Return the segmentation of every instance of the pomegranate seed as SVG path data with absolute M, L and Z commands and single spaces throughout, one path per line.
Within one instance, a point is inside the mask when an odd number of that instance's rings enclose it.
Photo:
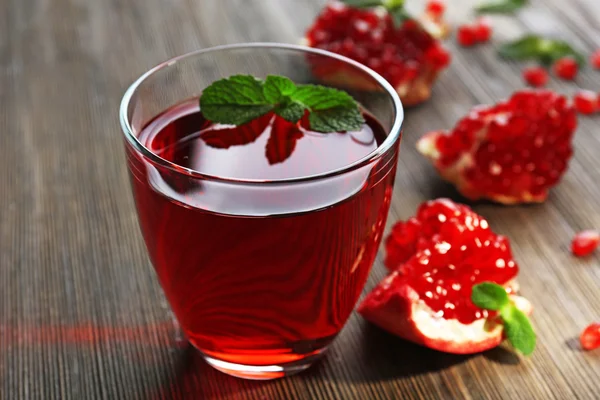
M 537 66 L 533 67 L 528 67 L 523 70 L 523 77 L 526 82 L 530 85 L 534 87 L 540 87 L 545 86 L 548 80 L 548 73 L 544 68 Z
M 430 15 L 433 19 L 437 19 L 441 18 L 445 11 L 446 7 L 445 3 L 443 1 L 437 0 L 430 0 L 426 5 L 426 13 Z
M 441 46 L 433 46 L 427 50 L 425 56 L 428 61 L 437 69 L 442 69 L 450 64 L 451 58 L 450 53 L 445 49 Z
M 590 58 L 590 62 L 592 66 L 596 69 L 600 69 L 600 49 L 594 52 Z
M 477 41 L 477 36 L 476 27 L 466 24 L 462 25 L 458 28 L 457 35 L 457 39 L 459 44 L 464 47 L 469 47 L 475 45 Z
M 582 114 L 592 114 L 598 111 L 599 105 L 598 95 L 596 93 L 589 90 L 581 90 L 576 93 L 574 97 L 574 105 L 578 112 Z
M 479 19 L 474 26 L 476 39 L 479 42 L 488 42 L 492 34 L 491 19 L 484 17 Z
M 600 347 L 600 323 L 592 323 L 581 333 L 580 338 L 580 343 L 582 348 L 586 350 L 593 350 Z
M 578 65 L 575 59 L 569 56 L 558 59 L 554 64 L 553 68 L 556 75 L 561 78 L 567 80 L 573 80 L 578 72 Z
M 572 242 L 572 253 L 579 257 L 585 256 L 590 254 L 597 248 L 600 243 L 600 232 L 593 230 L 586 230 L 576 234 Z

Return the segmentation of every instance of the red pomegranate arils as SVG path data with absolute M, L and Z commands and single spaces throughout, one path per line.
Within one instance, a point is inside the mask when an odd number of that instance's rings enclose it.
M 477 42 L 487 42 L 491 38 L 492 32 L 491 20 L 486 17 L 482 17 L 476 21 L 475 26 L 475 34 Z
M 588 90 L 580 90 L 573 96 L 574 105 L 576 109 L 579 113 L 588 115 L 593 113 L 598 112 L 599 104 L 599 96 L 595 92 Z
M 480 106 L 473 109 L 449 131 L 436 131 L 428 133 L 417 142 L 417 149 L 431 160 L 442 177 L 455 185 L 464 196 L 473 200 L 484 198 L 505 204 L 542 202 L 547 198 L 549 190 L 557 184 L 566 170 L 573 152 L 572 141 L 577 124 L 577 113 L 565 97 L 548 90 L 523 90 L 513 94 L 511 98 L 489 107 Z
M 568 56 L 561 58 L 556 61 L 553 66 L 554 73 L 559 77 L 566 80 L 572 80 L 576 77 L 579 68 L 576 60 L 573 57 Z
M 580 337 L 580 341 L 581 347 L 585 350 L 592 350 L 600 348 L 600 323 L 592 323 L 581 333 Z
M 528 67 L 523 70 L 523 77 L 526 82 L 530 85 L 534 87 L 542 87 L 546 85 L 548 81 L 548 74 L 546 70 L 542 67 L 538 66 Z
M 573 239 L 571 249 L 573 254 L 579 257 L 587 256 L 594 252 L 600 244 L 600 232 L 593 230 L 584 230 L 584 231 L 577 233 Z
M 467 24 L 459 26 L 457 33 L 457 40 L 460 45 L 464 47 L 470 47 L 475 45 L 478 41 L 477 34 L 477 29 L 475 26 Z
M 425 11 L 434 19 L 438 19 L 442 17 L 446 9 L 446 7 L 445 2 L 444 2 L 440 0 L 431 0 L 427 2 Z
M 598 49 L 591 55 L 590 60 L 591 65 L 596 69 L 600 69 L 600 49 Z

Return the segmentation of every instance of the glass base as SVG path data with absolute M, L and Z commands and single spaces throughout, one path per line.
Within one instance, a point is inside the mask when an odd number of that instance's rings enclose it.
M 202 353 L 204 360 L 210 365 L 216 369 L 228 375 L 244 379 L 259 380 L 268 380 L 280 378 L 296 374 L 309 368 L 315 361 L 321 357 L 326 349 L 322 349 L 318 354 L 314 354 L 293 362 L 276 365 L 248 365 L 229 362 L 217 359 Z

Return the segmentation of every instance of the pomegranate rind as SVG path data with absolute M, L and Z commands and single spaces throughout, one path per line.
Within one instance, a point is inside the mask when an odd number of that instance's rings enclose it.
M 475 354 L 494 348 L 501 344 L 504 339 L 503 325 L 496 319 L 480 318 L 469 324 L 464 324 L 456 320 L 448 320 L 437 314 L 430 308 L 424 302 L 413 288 L 403 283 L 400 271 L 395 271 L 383 280 L 363 301 L 357 311 L 367 320 L 385 330 L 404 339 L 438 351 L 456 354 Z M 530 302 L 523 297 L 511 294 L 510 298 L 520 310 L 529 315 L 533 309 Z M 513 280 L 511 290 L 512 294 L 517 285 Z

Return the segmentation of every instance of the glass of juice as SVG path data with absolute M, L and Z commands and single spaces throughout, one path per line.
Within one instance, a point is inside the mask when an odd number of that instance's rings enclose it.
M 325 51 L 292 45 L 251 43 L 205 49 L 166 61 L 141 76 L 126 92 L 119 110 L 131 183 L 143 236 L 152 262 L 167 299 L 188 340 L 212 366 L 231 375 L 253 379 L 273 379 L 306 369 L 323 354 L 349 318 L 362 290 L 377 253 L 389 209 L 398 156 L 403 110 L 396 92 L 381 76 L 357 62 Z M 359 131 L 320 133 L 270 113 L 240 127 L 212 123 L 203 117 L 198 99 L 212 82 L 235 75 L 249 75 L 262 79 L 269 75 L 285 76 L 298 84 L 317 84 L 343 89 L 359 103 L 365 122 Z

